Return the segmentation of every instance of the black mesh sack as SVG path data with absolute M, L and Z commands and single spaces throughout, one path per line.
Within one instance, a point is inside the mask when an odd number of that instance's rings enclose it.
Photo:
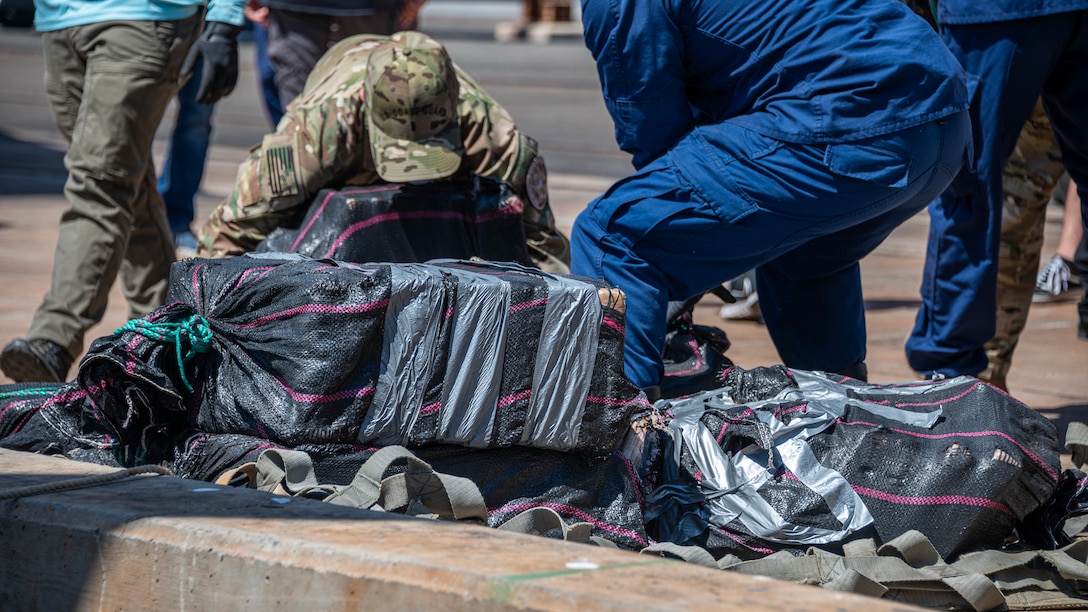
M 648 545 L 642 517 L 642 489 L 631 465 L 618 453 L 597 457 L 522 448 L 478 450 L 446 446 L 427 446 L 412 451 L 439 472 L 471 479 L 480 489 L 487 506 L 489 527 L 498 527 L 523 511 L 542 506 L 556 511 L 568 523 L 587 522 L 593 525 L 593 534 L 609 540 L 624 548 L 638 550 Z M 262 439 L 238 435 L 213 435 L 199 434 L 187 441 L 173 469 L 178 476 L 213 482 L 226 471 L 257 460 L 262 451 L 269 448 L 281 448 Z M 349 485 L 363 463 L 378 449 L 355 445 L 307 444 L 292 449 L 307 453 L 311 458 L 317 482 L 326 485 Z M 403 467 L 393 463 L 386 476 L 396 473 Z
M 530 265 L 522 222 L 522 203 L 503 181 L 478 176 L 475 180 L 439 181 L 420 185 L 404 184 L 320 190 L 298 227 L 282 227 L 275 230 L 255 248 L 257 252 L 286 252 L 350 262 L 422 262 L 437 258 L 480 259 L 495 261 L 512 261 Z
M 664 377 L 660 386 L 662 397 L 672 399 L 722 387 L 721 375 L 734 363 L 724 354 L 731 344 L 724 331 L 716 327 L 694 324 L 692 310 L 687 310 L 669 319 L 666 330 L 665 345 L 663 353 Z
M 608 455 L 626 434 L 634 412 L 650 407 L 641 392 L 627 381 L 622 366 L 623 326 L 622 295 L 616 290 L 514 264 L 445 261 L 428 264 L 346 264 L 287 255 L 187 261 L 174 264 L 169 300 L 173 319 L 199 318 L 206 325 L 207 341 L 182 368 L 140 358 L 132 363 L 154 363 L 178 390 L 188 414 L 187 425 L 202 432 L 251 434 L 283 444 L 340 443 L 420 445 L 435 442 L 482 448 L 516 445 Z M 110 340 L 115 347 L 144 344 L 147 330 L 131 330 Z M 193 391 L 182 388 L 182 373 Z
M 785 549 L 799 553 L 812 546 L 834 550 L 844 542 L 863 536 L 886 542 L 912 529 L 927 535 L 943 558 L 950 560 L 971 550 L 1001 547 L 1007 537 L 1053 496 L 1060 471 L 1056 430 L 1050 421 L 992 386 L 970 377 L 875 386 L 851 379 L 779 367 L 745 372 L 735 367 L 725 376 L 734 386 L 677 401 L 670 405 L 672 441 L 681 445 L 680 460 L 653 498 L 662 509 L 657 513 L 686 520 L 683 530 L 667 525 L 651 525 L 651 534 L 708 548 L 717 558 L 731 553 L 745 560 Z
M 85 398 L 86 394 L 74 383 L 18 383 L 0 386 L 0 448 L 50 455 L 59 455 L 75 460 L 112 466 L 119 465 L 115 440 L 109 434 L 109 429 L 101 427 L 101 422 L 93 419 L 94 411 L 57 409 L 57 404 Z

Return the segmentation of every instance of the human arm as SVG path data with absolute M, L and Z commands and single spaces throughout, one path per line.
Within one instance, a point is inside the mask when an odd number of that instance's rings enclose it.
M 303 92 L 288 108 L 275 133 L 265 136 L 239 168 L 236 184 L 230 196 L 218 206 L 201 229 L 197 254 L 202 257 L 228 257 L 251 251 L 275 229 L 295 219 L 304 206 L 308 206 L 317 192 L 326 187 L 338 188 L 349 182 L 353 184 L 368 184 L 378 180 L 368 160 L 370 151 L 357 88 L 342 89 L 333 95 L 321 88 Z
M 614 121 L 616 139 L 621 149 L 632 154 L 635 167 L 640 168 L 662 154 L 692 128 L 694 123 L 691 107 L 685 92 L 684 43 L 679 25 L 674 18 L 673 1 L 619 0 L 583 0 L 582 15 L 586 44 L 596 62 L 606 106 Z

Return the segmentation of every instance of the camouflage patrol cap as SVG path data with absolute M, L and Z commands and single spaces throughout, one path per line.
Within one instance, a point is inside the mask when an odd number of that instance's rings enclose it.
M 458 120 L 458 81 L 452 62 L 443 46 L 432 38 L 414 31 L 394 33 L 387 43 L 376 48 L 368 58 L 364 97 L 367 108 L 367 126 L 377 173 L 384 181 L 403 182 L 438 179 L 450 176 L 460 167 L 464 150 Z

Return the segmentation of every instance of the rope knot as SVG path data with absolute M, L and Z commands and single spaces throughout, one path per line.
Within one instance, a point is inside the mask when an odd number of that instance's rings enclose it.
M 118 329 L 113 333 L 131 332 L 159 342 L 174 343 L 178 366 L 182 381 L 190 392 L 195 391 L 185 375 L 185 364 L 198 354 L 208 352 L 213 335 L 207 320 L 202 315 L 194 314 L 180 321 L 170 321 L 152 322 L 146 319 L 133 319 Z

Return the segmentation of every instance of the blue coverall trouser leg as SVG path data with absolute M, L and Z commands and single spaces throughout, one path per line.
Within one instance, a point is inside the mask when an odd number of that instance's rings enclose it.
M 841 144 L 796 144 L 777 141 L 730 122 L 697 128 L 667 153 L 612 187 L 579 215 L 572 232 L 572 273 L 604 279 L 627 293 L 625 370 L 633 383 L 644 388 L 661 383 L 667 300 L 684 300 L 757 265 L 763 316 L 784 364 L 794 368 L 839 371 L 865 359 L 865 321 L 858 261 L 876 247 L 891 231 L 943 191 L 962 164 L 971 133 L 966 111 L 955 115 L 891 134 Z M 696 167 L 714 172 L 692 172 Z
M 928 374 L 938 372 L 948 376 L 979 374 L 988 364 L 983 345 L 996 333 L 996 284 L 1003 201 L 1002 174 L 1020 132 L 1040 94 L 1063 154 L 1063 160 L 1084 201 L 1088 176 L 1088 11 L 1077 11 L 1011 22 L 944 26 L 942 32 L 951 50 L 959 58 L 969 76 L 979 79 L 970 104 L 978 152 L 975 172 L 963 169 L 940 199 L 930 205 L 930 236 L 921 290 L 922 304 L 906 346 L 907 361 L 916 371 Z

